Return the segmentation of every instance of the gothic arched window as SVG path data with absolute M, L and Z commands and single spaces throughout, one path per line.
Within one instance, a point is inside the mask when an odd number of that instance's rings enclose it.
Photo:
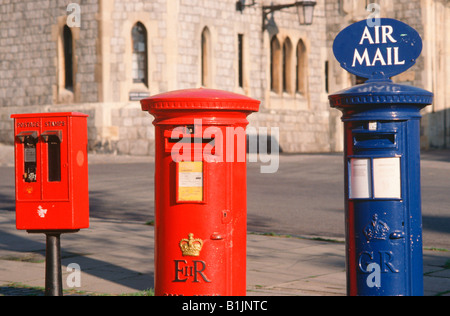
M 68 90 L 73 91 L 74 84 L 73 75 L 74 77 L 73 64 L 73 44 L 72 33 L 69 27 L 66 24 L 63 29 L 63 36 L 64 58 L 64 87 Z
M 148 80 L 147 75 L 148 71 L 147 64 L 147 32 L 145 27 L 141 22 L 136 23 L 132 29 L 132 40 L 133 44 L 132 61 L 132 77 L 134 83 L 143 83 L 148 86 Z
M 210 86 L 211 82 L 211 37 L 209 29 L 205 27 L 202 32 L 201 37 L 201 82 L 202 86 L 206 87 Z
M 307 60 L 306 47 L 303 41 L 300 39 L 297 45 L 297 64 L 296 79 L 297 77 L 296 91 L 301 94 L 305 95 L 307 91 Z
M 293 79 L 292 75 L 293 69 L 292 70 L 293 65 L 292 60 L 292 44 L 289 38 L 286 38 L 283 45 L 283 78 L 282 76 L 283 82 L 283 92 L 292 93 L 294 92 L 292 79 Z
M 271 42 L 271 67 L 270 72 L 271 70 L 271 90 L 278 93 L 281 93 L 281 72 L 281 47 L 280 43 L 276 36 L 273 36 Z

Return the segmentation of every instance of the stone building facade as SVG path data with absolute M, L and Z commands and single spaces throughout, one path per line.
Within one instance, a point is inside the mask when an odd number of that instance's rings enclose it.
M 295 8 L 276 11 L 263 21 L 262 6 L 273 4 L 273 0 L 239 0 L 248 7 L 237 11 L 236 0 L 4 0 L 0 4 L 0 142 L 9 143 L 13 142 L 12 121 L 9 117 L 12 113 L 58 111 L 77 111 L 89 114 L 89 146 L 92 151 L 137 155 L 152 155 L 154 150 L 154 130 L 151 116 L 141 111 L 139 98 L 173 90 L 203 87 L 231 91 L 261 100 L 261 110 L 248 118 L 252 127 L 279 128 L 278 142 L 283 152 L 330 152 L 342 150 L 342 125 L 339 111 L 330 109 L 327 98 L 328 94 L 355 84 L 356 79 L 342 69 L 335 60 L 331 50 L 333 39 L 339 31 L 351 23 L 368 17 L 367 4 L 374 1 L 380 5 L 381 16 L 399 19 L 417 29 L 424 41 L 424 52 L 415 66 L 393 80 L 435 91 L 435 103 L 423 111 L 423 147 L 445 147 L 450 145 L 450 105 L 445 92 L 450 89 L 450 0 L 317 0 L 312 25 L 300 25 Z M 276 4 L 289 4 L 293 0 L 278 0 Z

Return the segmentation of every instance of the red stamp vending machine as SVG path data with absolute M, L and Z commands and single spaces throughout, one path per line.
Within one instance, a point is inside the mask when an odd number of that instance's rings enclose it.
M 80 113 L 60 113 L 14 114 L 15 152 L 16 216 L 16 229 L 31 230 L 74 230 L 89 227 L 88 168 L 87 153 L 87 115 Z

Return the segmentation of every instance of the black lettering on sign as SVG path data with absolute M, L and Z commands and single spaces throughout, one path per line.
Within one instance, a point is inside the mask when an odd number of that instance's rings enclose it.
M 17 127 L 21 128 L 26 127 L 39 127 L 39 122 L 18 122 L 17 125 Z
M 63 121 L 49 121 L 45 122 L 45 127 L 53 127 L 64 126 L 65 124 L 65 122 Z
M 175 278 L 172 282 L 187 282 L 188 280 L 192 280 L 192 283 L 197 283 L 203 281 L 208 283 L 211 282 L 207 277 L 204 272 L 206 269 L 206 262 L 199 260 L 192 260 L 192 264 L 188 264 L 187 260 L 174 260 L 175 266 Z

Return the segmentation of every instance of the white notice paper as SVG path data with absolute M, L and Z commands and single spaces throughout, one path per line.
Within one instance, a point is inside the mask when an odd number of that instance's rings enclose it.
M 400 162 L 400 158 L 396 157 L 397 158 L 377 158 L 373 159 L 373 167 L 374 189 L 374 198 L 401 198 L 401 185 Z
M 203 187 L 203 172 L 179 172 L 179 187 Z
M 370 166 L 370 159 L 350 159 L 350 198 L 370 198 L 371 190 L 371 179 L 370 175 L 371 173 Z

